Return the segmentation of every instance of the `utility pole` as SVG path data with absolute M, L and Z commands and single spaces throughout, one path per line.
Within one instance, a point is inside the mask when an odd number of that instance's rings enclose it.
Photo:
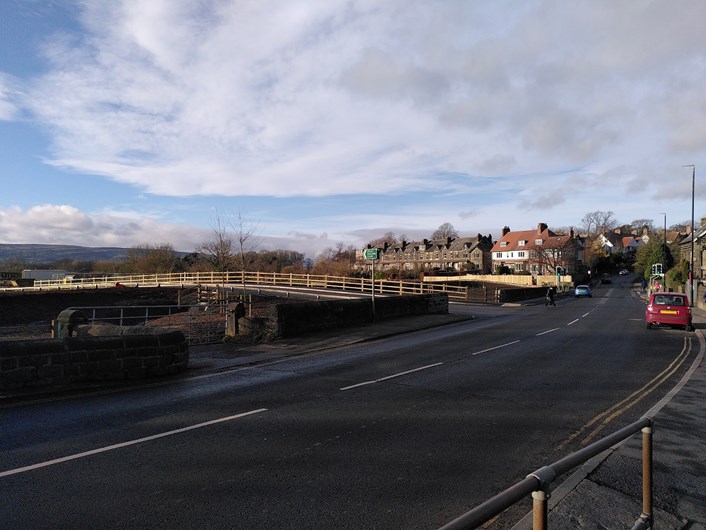
M 690 258 L 689 281 L 689 289 L 690 297 L 689 295 L 690 304 L 693 308 L 694 304 L 694 246 L 696 234 L 696 229 L 694 225 L 694 207 L 695 185 L 695 165 L 693 164 L 681 166 L 684 167 L 692 167 L 692 189 L 691 212 L 691 253 Z

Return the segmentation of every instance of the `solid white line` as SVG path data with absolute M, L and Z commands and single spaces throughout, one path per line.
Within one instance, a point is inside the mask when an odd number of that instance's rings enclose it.
M 473 356 L 477 355 L 491 351 L 508 346 L 515 344 L 520 342 L 520 340 L 517 340 L 497 346 L 483 350 L 476 352 L 472 353 Z
M 573 325 L 575 323 L 579 321 L 579 319 L 576 319 L 572 321 L 567 324 L 567 326 Z
M 358 387 L 376 383 L 395 378 L 412 373 L 427 369 L 438 366 L 443 364 L 443 362 L 440 362 L 402 372 L 370 381 L 363 382 L 338 389 L 341 391 L 343 391 Z
M 587 313 L 584 314 L 584 316 L 583 314 L 581 318 L 583 318 L 589 315 L 590 313 L 591 312 Z
M 536 334 L 536 336 L 539 336 L 553 332 L 558 330 L 560 328 L 554 328 L 549 330 Z
M 3 477 L 26 472 L 45 467 L 113 450 L 177 434 L 231 420 L 267 411 L 267 409 L 263 408 L 247 412 L 202 423 L 154 435 L 109 446 L 80 453 L 23 467 L 2 472 L 0 472 L 0 477 Z

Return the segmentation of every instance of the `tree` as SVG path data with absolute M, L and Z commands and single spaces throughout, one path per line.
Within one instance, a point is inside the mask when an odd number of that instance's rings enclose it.
M 618 224 L 612 211 L 605 212 L 601 211 L 596 211 L 585 214 L 581 221 L 582 229 L 591 236 L 608 231 L 612 231 Z
M 243 212 L 239 212 L 231 225 L 235 234 L 235 240 L 240 263 L 240 268 L 243 272 L 247 270 L 246 254 L 255 250 L 259 245 L 258 229 L 257 225 L 247 218 Z
M 212 271 L 223 272 L 228 271 L 232 266 L 234 262 L 234 241 L 227 228 L 226 222 L 218 215 L 212 224 L 212 239 L 197 245 L 195 250 L 210 267 Z
M 126 267 L 129 272 L 135 274 L 162 274 L 174 272 L 178 262 L 180 261 L 177 254 L 171 244 L 165 243 L 159 244 L 143 244 L 134 246 L 129 249 L 127 254 Z
M 382 247 L 386 245 L 392 245 L 398 243 L 399 241 L 398 237 L 393 232 L 389 231 L 381 237 L 372 240 L 367 243 L 372 247 Z
M 654 221 L 651 219 L 634 219 L 630 224 L 631 228 L 638 231 L 638 234 L 640 234 L 644 228 L 647 228 L 649 234 L 655 231 Z
M 352 246 L 345 246 L 342 242 L 338 242 L 334 248 L 327 248 L 322 251 L 318 257 L 312 269 L 312 274 L 346 276 L 352 272 L 356 257 L 356 249 Z
M 431 240 L 436 240 L 445 239 L 449 237 L 454 238 L 458 238 L 458 233 L 451 223 L 445 222 L 436 229 L 431 236 Z

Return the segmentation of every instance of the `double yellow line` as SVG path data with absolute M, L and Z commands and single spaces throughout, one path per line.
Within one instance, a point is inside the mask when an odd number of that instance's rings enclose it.
M 669 366 L 649 382 L 626 398 L 600 414 L 596 416 L 568 438 L 558 447 L 561 448 L 571 443 L 593 427 L 593 430 L 584 438 L 580 442 L 581 445 L 587 445 L 614 419 L 634 406 L 662 384 L 678 370 L 688 357 L 692 348 L 692 337 L 684 337 L 684 346 L 680 354 L 671 362 Z

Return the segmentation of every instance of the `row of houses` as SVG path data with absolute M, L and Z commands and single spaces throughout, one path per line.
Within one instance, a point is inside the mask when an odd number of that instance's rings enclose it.
M 572 274 L 583 268 L 584 239 L 570 230 L 568 234 L 559 234 L 549 230 L 545 223 L 539 223 L 536 229 L 512 232 L 507 226 L 502 229 L 502 234 L 499 240 L 493 242 L 492 235 L 485 236 L 449 238 L 441 240 L 404 241 L 390 245 L 386 244 L 378 248 L 379 259 L 375 266 L 379 270 L 395 270 L 406 271 L 435 270 L 487 274 L 495 272 L 523 273 L 540 275 L 561 273 Z M 357 264 L 359 269 L 370 270 L 372 264 L 364 259 L 364 249 L 357 252 Z
M 379 258 L 375 265 L 377 270 L 421 271 L 429 270 L 462 272 L 483 274 L 502 273 L 529 274 L 533 275 L 580 274 L 588 270 L 585 261 L 587 238 L 571 229 L 566 233 L 557 233 L 549 229 L 546 223 L 539 223 L 534 230 L 511 231 L 506 225 L 502 230 L 501 237 L 494 242 L 491 235 L 485 236 L 449 238 L 439 240 L 405 241 L 377 248 Z M 601 234 L 590 244 L 608 254 L 620 253 L 627 255 L 635 252 L 640 245 L 648 242 L 650 236 L 646 228 L 639 234 L 636 230 L 626 236 L 619 228 L 614 231 Z M 678 243 L 683 254 L 684 241 L 689 242 L 691 237 L 689 229 L 686 234 L 674 231 L 667 232 L 667 244 Z M 372 263 L 365 260 L 364 249 L 357 251 L 357 269 L 370 271 Z M 698 268 L 703 264 L 700 250 Z M 703 234 L 699 237 L 706 237 L 706 229 Z

